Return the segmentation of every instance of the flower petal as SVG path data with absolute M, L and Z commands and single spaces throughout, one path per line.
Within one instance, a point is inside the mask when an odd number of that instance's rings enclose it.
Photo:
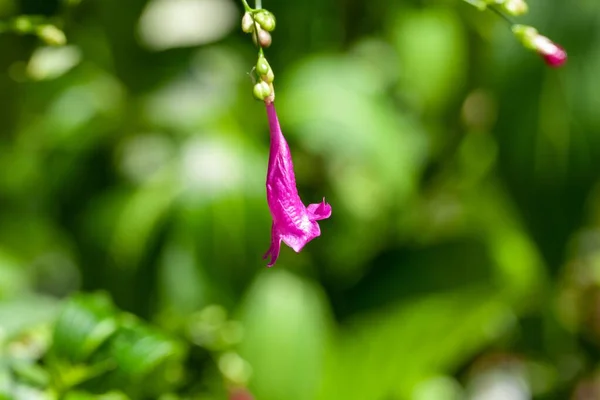
M 311 204 L 306 208 L 309 214 L 309 218 L 313 221 L 321 220 L 329 218 L 331 216 L 332 210 L 331 205 L 327 204 L 324 197 L 322 203 Z
M 267 266 L 270 267 L 274 265 L 277 260 L 279 256 L 281 244 L 281 237 L 277 230 L 275 223 L 272 224 L 271 241 L 271 245 L 266 253 L 264 254 L 263 259 L 265 259 L 270 256 L 271 258 Z
M 317 222 L 307 220 L 307 223 L 298 229 L 288 229 L 288 231 L 281 236 L 284 243 L 290 247 L 296 252 L 300 252 L 307 243 L 321 234 L 319 226 Z

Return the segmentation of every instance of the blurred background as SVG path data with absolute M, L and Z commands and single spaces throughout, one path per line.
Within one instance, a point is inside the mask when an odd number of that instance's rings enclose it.
M 548 69 L 537 54 L 523 49 L 502 19 L 457 0 L 262 0 L 278 21 L 267 57 L 275 72 L 278 114 L 293 155 L 300 194 L 305 203 L 318 202 L 324 195 L 333 208 L 332 218 L 321 222 L 322 235 L 297 254 L 285 246 L 276 267 L 267 270 L 261 257 L 269 246 L 271 218 L 264 198 L 269 139 L 264 105 L 252 99 L 249 73 L 256 60 L 256 48 L 240 28 L 243 5 L 233 0 L 0 0 L 0 119 L 0 399 L 62 399 L 453 400 L 600 399 L 600 78 L 600 3 L 596 0 L 530 0 L 530 13 L 517 21 L 532 25 L 568 50 L 570 59 L 561 70 Z M 18 15 L 32 15 L 65 31 L 67 46 L 47 46 L 38 36 L 9 30 Z

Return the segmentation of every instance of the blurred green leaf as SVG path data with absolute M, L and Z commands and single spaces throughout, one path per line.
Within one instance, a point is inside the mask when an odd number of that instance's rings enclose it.
M 174 340 L 154 329 L 128 317 L 121 327 L 108 344 L 107 348 L 98 356 L 99 360 L 111 360 L 114 364 L 115 368 L 103 376 L 97 378 L 91 385 L 95 387 L 101 386 L 106 389 L 119 389 L 135 398 L 148 396 L 153 397 L 170 389 L 180 382 L 182 375 L 182 362 L 186 354 L 186 348 L 184 344 Z
M 117 331 L 116 311 L 107 296 L 102 294 L 93 295 L 79 295 L 72 298 L 65 304 L 55 324 L 52 351 L 53 355 L 59 359 L 63 359 L 75 364 L 84 362 L 112 335 Z
M 338 344 L 330 355 L 329 368 L 323 375 L 324 385 L 320 393 L 320 399 L 342 398 L 347 399 L 383 398 L 390 396 L 410 399 L 417 385 L 427 379 L 454 369 L 504 333 L 514 321 L 514 315 L 500 300 L 489 294 L 489 289 L 474 288 L 470 290 L 463 290 L 418 298 L 355 318 L 348 331 L 339 338 Z
M 0 400 L 12 400 L 12 395 L 11 397 L 13 382 L 13 378 L 8 368 L 4 365 L 0 365 Z
M 449 101 L 454 100 L 459 92 L 464 86 L 467 75 L 467 52 L 466 39 L 463 25 L 452 8 L 437 8 L 432 6 L 419 10 L 403 10 L 398 13 L 398 20 L 393 26 L 391 35 L 400 57 L 400 65 L 402 90 L 411 93 L 416 106 L 427 111 L 439 112 Z
M 245 301 L 241 320 L 245 327 L 245 333 L 241 348 L 241 355 L 250 362 L 254 373 L 251 382 L 251 390 L 260 400 L 269 400 L 288 399 L 292 400 L 315 399 L 323 373 L 322 364 L 330 334 L 328 324 L 327 308 L 322 295 L 315 285 L 283 270 L 269 270 L 262 273 L 253 284 Z
M 81 385 L 92 388 L 98 393 L 102 390 L 119 389 L 136 396 L 147 395 L 153 396 L 167 389 L 179 381 L 181 374 L 181 362 L 185 354 L 185 348 L 183 344 L 170 339 L 156 330 L 138 321 L 134 317 L 121 314 L 112 304 L 105 294 L 79 295 L 73 296 L 65 305 L 55 325 L 54 334 L 54 343 L 48 360 L 54 371 L 56 382 L 62 390 Z
M 33 385 L 37 387 L 44 388 L 50 383 L 50 377 L 48 372 L 41 366 L 28 362 L 21 362 L 17 361 L 12 363 L 12 369 L 18 379 L 28 384 Z
M 154 180 L 143 186 L 126 199 L 119 216 L 112 240 L 111 252 L 121 268 L 126 271 L 136 270 L 146 247 L 160 222 L 166 215 L 180 191 L 179 185 L 167 175 L 172 171 L 162 171 L 159 180 Z
M 25 268 L 23 268 L 19 261 L 7 254 L 0 248 L 0 299 L 4 299 L 9 297 L 14 294 L 23 293 L 27 288 L 29 284 L 29 277 Z

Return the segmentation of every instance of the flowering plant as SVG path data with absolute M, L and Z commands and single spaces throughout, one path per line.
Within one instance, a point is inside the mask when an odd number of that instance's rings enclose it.
M 244 0 L 246 12 L 242 20 L 242 28 L 244 32 L 251 33 L 254 41 L 259 47 L 258 61 L 252 72 L 256 81 L 253 92 L 255 97 L 259 100 L 264 101 L 268 118 L 270 134 L 270 151 L 266 181 L 267 201 L 273 221 L 271 232 L 271 245 L 263 258 L 270 257 L 269 267 L 273 266 L 278 259 L 282 241 L 298 253 L 310 241 L 320 235 L 320 227 L 316 221 L 329 218 L 332 211 L 331 206 L 323 199 L 321 203 L 312 204 L 305 206 L 299 196 L 296 184 L 294 169 L 290 149 L 282 133 L 274 105 L 275 95 L 273 84 L 275 76 L 264 54 L 263 48 L 270 46 L 272 41 L 270 32 L 274 30 L 276 25 L 275 18 L 272 13 L 259 7 L 252 10 Z
M 330 205 L 323 199 L 321 203 L 305 206 L 298 195 L 290 150 L 281 130 L 274 104 L 275 94 L 273 83 L 275 75 L 264 54 L 264 49 L 270 46 L 272 42 L 271 32 L 277 27 L 275 17 L 270 11 L 262 9 L 260 0 L 256 2 L 255 8 L 251 8 L 246 0 L 242 0 L 245 10 L 241 25 L 244 32 L 252 35 L 252 39 L 258 47 L 258 60 L 251 74 L 254 81 L 253 93 L 255 98 L 264 102 L 267 110 L 270 132 L 270 152 L 266 182 L 267 194 L 267 202 L 273 219 L 271 235 L 271 245 L 264 257 L 271 257 L 268 266 L 273 266 L 279 257 L 281 240 L 297 252 L 298 252 L 311 240 L 320 235 L 320 227 L 316 221 L 329 218 L 332 210 Z M 549 66 L 558 67 L 566 63 L 567 55 L 563 48 L 556 44 L 532 27 L 513 23 L 507 15 L 520 16 L 528 11 L 527 3 L 523 0 L 464 0 L 481 10 L 491 10 L 509 22 L 515 35 L 526 47 L 538 52 Z

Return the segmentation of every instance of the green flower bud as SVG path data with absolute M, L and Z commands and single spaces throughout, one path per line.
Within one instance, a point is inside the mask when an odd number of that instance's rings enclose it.
M 242 31 L 246 33 L 250 33 L 254 31 L 254 21 L 251 14 L 247 12 L 243 15 L 242 22 Z
M 265 57 L 261 55 L 258 60 L 257 64 L 256 65 L 256 70 L 260 76 L 265 75 L 266 75 L 271 68 L 268 62 Z
M 266 74 L 262 76 L 263 80 L 268 83 L 272 83 L 273 82 L 275 77 L 274 74 L 273 70 L 270 67 L 269 70 Z
M 59 29 L 53 25 L 41 25 L 36 28 L 37 35 L 47 44 L 54 46 L 58 46 L 65 45 L 67 40 L 64 32 Z
M 533 50 L 536 50 L 536 46 L 535 41 L 539 34 L 537 30 L 531 26 L 515 24 L 511 28 L 514 34 L 521 43 L 526 47 Z
M 270 12 L 266 10 L 261 10 L 256 12 L 254 16 L 255 21 L 265 30 L 269 32 L 274 30 L 276 25 L 276 21 L 274 15 Z
M 256 99 L 264 101 L 265 99 L 271 95 L 271 89 L 268 83 L 263 81 L 261 81 L 254 85 L 253 92 L 253 94 Z
M 509 14 L 515 16 L 520 16 L 528 12 L 528 7 L 527 3 L 523 0 L 507 0 L 502 4 L 502 8 Z

